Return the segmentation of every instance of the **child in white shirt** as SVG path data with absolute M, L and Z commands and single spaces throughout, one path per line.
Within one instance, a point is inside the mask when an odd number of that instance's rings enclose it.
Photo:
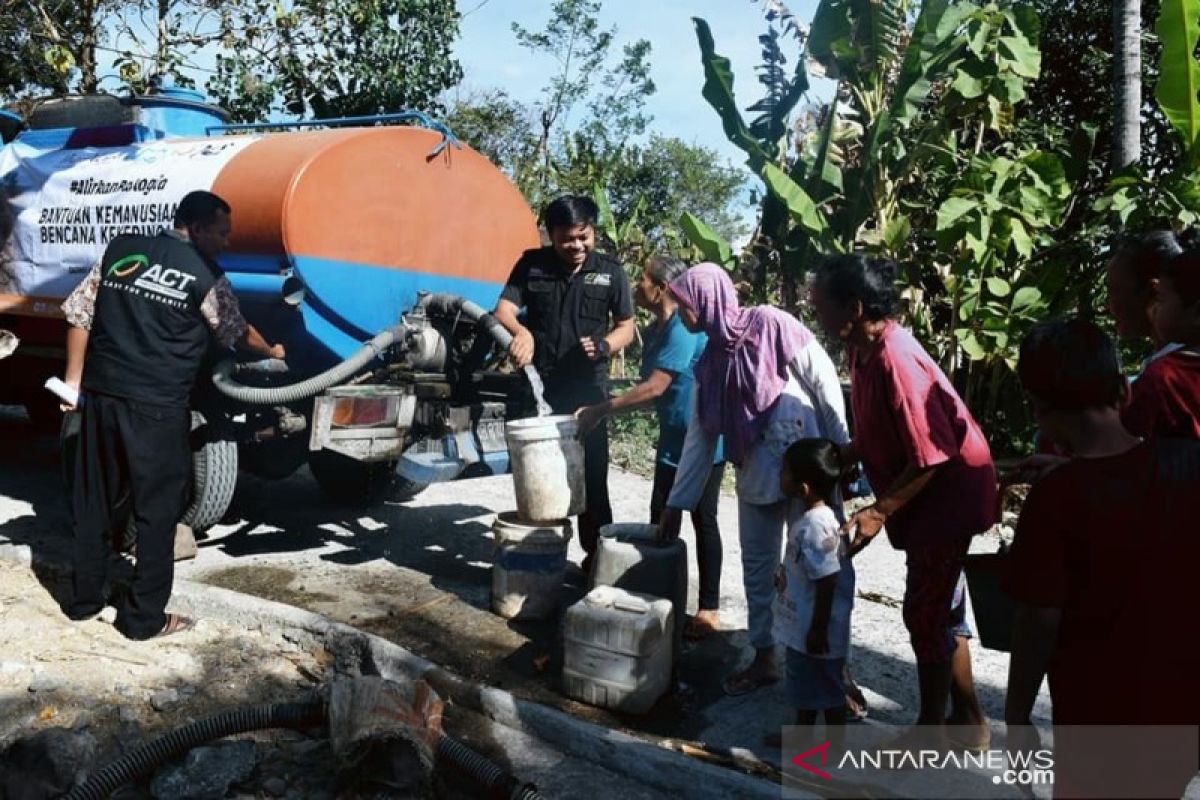
M 854 593 L 854 572 L 847 555 L 847 545 L 831 505 L 842 472 L 837 445 L 827 439 L 802 439 L 789 446 L 782 459 L 780 487 L 783 494 L 804 506 L 805 513 L 789 525 L 785 558 L 777 575 L 777 595 L 774 614 L 776 639 L 786 646 L 786 681 L 788 697 L 796 711 L 796 724 L 812 727 L 821 711 L 829 734 L 846 723 L 845 690 L 843 671 L 848 652 L 851 611 Z

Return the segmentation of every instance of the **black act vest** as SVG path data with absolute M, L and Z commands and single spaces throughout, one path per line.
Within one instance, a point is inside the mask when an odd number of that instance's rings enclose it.
M 120 236 L 111 242 L 102 259 L 100 287 L 97 293 L 82 382 L 84 389 L 154 404 L 187 407 L 194 382 L 208 345 L 209 331 L 201 312 L 201 303 L 216 281 L 217 274 L 194 247 L 174 233 L 166 231 L 156 236 Z

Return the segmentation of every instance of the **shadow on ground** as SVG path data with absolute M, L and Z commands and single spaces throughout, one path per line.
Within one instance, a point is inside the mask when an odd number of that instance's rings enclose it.
M 492 548 L 489 530 L 494 510 L 471 501 L 470 484 L 463 484 L 462 501 L 440 506 L 412 506 L 388 502 L 353 512 L 322 499 L 314 481 L 304 473 L 277 483 L 243 475 L 235 502 L 236 525 L 220 527 L 201 543 L 201 562 L 181 566 L 179 574 L 211 584 L 302 607 L 384 637 L 468 679 L 497 686 L 603 725 L 692 740 L 738 716 L 743 721 L 722 731 L 720 745 L 756 746 L 759 736 L 787 721 L 786 700 L 781 686 L 741 698 L 724 697 L 720 680 L 748 656 L 744 631 L 724 631 L 700 643 L 686 645 L 678 674 L 684 689 L 665 698 L 646 716 L 628 718 L 571 701 L 559 694 L 562 657 L 560 618 L 542 623 L 508 623 L 489 612 Z M 0 524 L 0 538 L 31 547 L 37 563 L 64 557 L 69 531 L 58 471 L 56 438 L 36 435 L 22 419 L 0 415 L 0 494 L 30 503 L 33 511 Z M 872 708 L 872 717 L 888 723 L 907 724 L 914 717 L 915 671 L 909 660 L 858 644 L 851 659 L 856 674 L 866 687 L 899 703 L 890 708 Z M 1003 707 L 1003 687 L 982 684 L 977 688 L 986 714 L 996 719 Z M 564 607 L 585 593 L 583 575 L 573 570 L 564 589 Z M 907 654 L 907 633 L 897 627 L 890 651 Z M 206 550 L 225 558 L 204 560 Z

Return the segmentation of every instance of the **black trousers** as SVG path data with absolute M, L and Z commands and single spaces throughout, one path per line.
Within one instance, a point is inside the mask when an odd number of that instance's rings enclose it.
M 191 457 L 189 444 L 190 414 L 186 408 L 165 407 L 99 394 L 88 394 L 81 412 L 81 429 L 76 457 L 73 505 L 75 521 L 73 599 L 65 611 L 71 618 L 83 618 L 99 612 L 105 604 L 113 519 L 123 499 L 127 494 L 135 525 L 137 545 L 136 562 L 129 591 L 116 601 L 117 615 L 115 627 L 130 639 L 147 639 L 158 633 L 165 625 L 165 608 L 171 594 L 173 579 L 173 546 L 175 526 L 183 510 L 190 481 Z
M 722 462 L 713 467 L 698 505 L 690 514 L 696 534 L 696 548 L 699 576 L 698 607 L 702 610 L 714 610 L 719 608 L 720 590 L 720 580 L 723 558 L 723 549 L 718 520 L 718 510 L 721 486 L 726 465 Z M 656 463 L 651 497 L 650 524 L 657 524 L 665 507 L 675 480 L 676 467 L 661 463 Z
M 609 463 L 609 442 L 607 422 L 600 422 L 584 441 L 584 465 L 587 506 L 585 512 L 578 517 L 577 526 L 580 542 L 586 553 L 591 555 L 596 549 L 600 528 L 612 522 L 612 512 L 607 483 Z M 605 401 L 608 397 L 607 380 L 602 383 L 577 380 L 573 381 L 547 381 L 545 389 L 545 399 L 556 414 L 571 414 L 580 407 Z

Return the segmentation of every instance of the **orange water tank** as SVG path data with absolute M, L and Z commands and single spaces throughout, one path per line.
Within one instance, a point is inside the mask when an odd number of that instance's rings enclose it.
M 108 146 L 81 145 L 78 130 L 63 142 L 30 134 L 0 151 L 0 168 L 14 225 L 0 277 L 0 313 L 54 317 L 61 301 L 120 230 L 150 232 L 169 225 L 175 203 L 190 190 L 209 189 L 226 199 L 234 209 L 230 249 L 220 258 L 252 322 L 285 342 L 291 355 L 317 366 L 353 351 L 366 338 L 395 323 L 412 308 L 420 291 L 455 293 L 490 309 L 520 252 L 540 244 L 535 219 L 523 197 L 500 170 L 468 147 L 446 142 L 441 133 L 414 127 L 365 127 L 279 133 L 155 139 Z M 278 292 L 285 274 L 300 279 L 307 293 L 299 309 L 282 309 Z

